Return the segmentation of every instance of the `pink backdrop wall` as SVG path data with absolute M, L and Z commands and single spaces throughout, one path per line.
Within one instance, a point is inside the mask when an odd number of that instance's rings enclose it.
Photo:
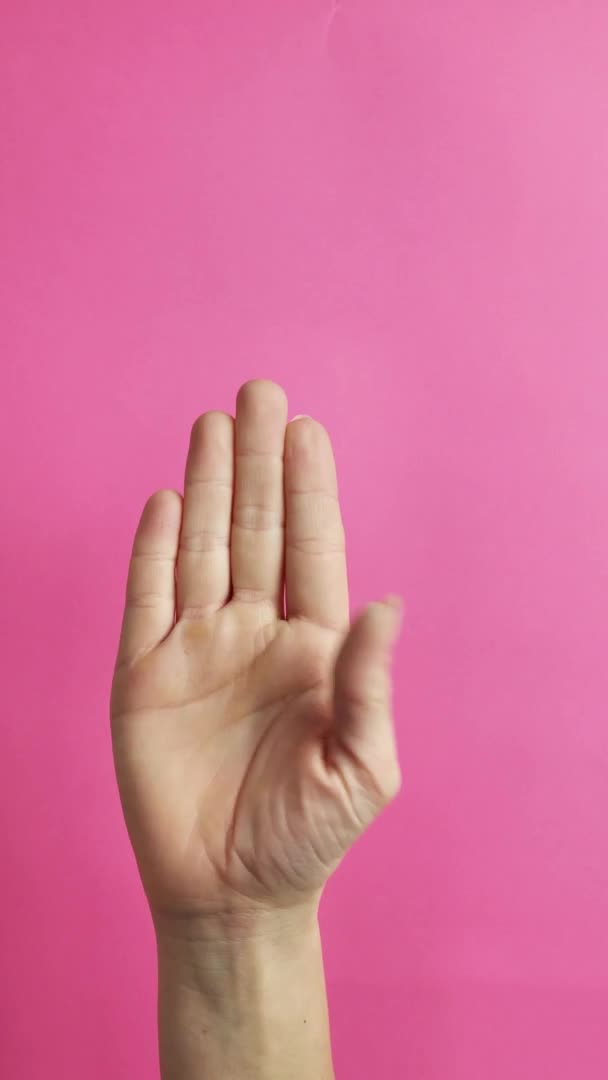
M 349 542 L 353 606 L 394 589 L 404 594 L 409 612 L 395 670 L 398 731 L 405 776 L 404 792 L 345 862 L 326 893 L 323 916 L 338 1077 L 443 1080 L 605 1080 L 608 1070 L 608 685 L 606 651 L 608 604 L 608 217 L 608 8 L 602 3 L 459 0 L 234 0 L 120 0 L 3 0 L 0 50 L 2 350 L 2 641 L 4 713 L 0 779 L 2 833 L 0 1074 L 12 1080 L 129 1080 L 156 1076 L 154 943 L 114 791 L 106 704 L 131 535 L 143 501 L 157 486 L 180 486 L 190 423 L 206 407 L 230 408 L 239 382 L 256 375 L 280 379 L 297 411 L 326 421 L 335 437 Z

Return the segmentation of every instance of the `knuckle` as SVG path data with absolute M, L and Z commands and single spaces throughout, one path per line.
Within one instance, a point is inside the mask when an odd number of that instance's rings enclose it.
M 211 530 L 200 529 L 194 530 L 182 535 L 180 539 L 180 555 L 189 554 L 200 554 L 226 548 L 228 541 L 227 535 Z
M 376 805 L 381 808 L 389 804 L 399 792 L 402 783 L 400 770 L 398 764 L 392 761 L 386 765 L 376 769 L 369 769 L 367 777 L 371 796 Z
M 397 762 L 393 762 L 385 770 L 381 778 L 380 786 L 384 798 L 387 803 L 392 801 L 398 794 L 402 787 L 402 775 L 401 770 Z
M 328 556 L 335 555 L 343 556 L 345 553 L 345 545 L 342 537 L 329 537 L 318 534 L 319 535 L 301 536 L 291 536 L 288 542 L 288 546 L 294 551 L 309 555 L 324 555 Z
M 151 590 L 133 589 L 128 588 L 126 594 L 126 606 L 131 609 L 153 609 L 158 607 L 165 599 L 164 594 L 158 591 Z
M 241 529 L 263 532 L 282 528 L 284 524 L 283 516 L 278 509 L 261 504 L 247 503 L 235 504 L 233 515 L 233 525 Z

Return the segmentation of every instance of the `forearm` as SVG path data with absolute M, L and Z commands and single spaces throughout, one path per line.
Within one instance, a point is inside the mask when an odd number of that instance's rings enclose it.
M 281 914 L 266 917 L 254 925 L 217 922 L 203 926 L 157 927 L 159 982 L 158 999 L 159 1021 L 159 1043 L 162 1080 L 334 1080 L 320 933 L 315 913 L 304 918 Z

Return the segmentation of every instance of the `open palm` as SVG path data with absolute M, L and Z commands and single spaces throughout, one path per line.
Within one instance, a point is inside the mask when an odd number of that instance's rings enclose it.
M 306 417 L 287 423 L 287 400 L 280 386 L 258 379 L 240 388 L 235 420 L 226 413 L 207 412 L 193 424 L 183 492 L 159 491 L 147 501 L 136 533 L 128 577 L 125 611 L 111 694 L 113 749 L 122 805 L 144 885 L 153 911 L 179 915 L 252 910 L 261 907 L 290 906 L 319 891 L 350 845 L 397 792 L 400 780 L 390 709 L 390 652 L 399 622 L 397 601 L 371 604 L 350 628 L 344 539 L 331 443 L 322 425 Z

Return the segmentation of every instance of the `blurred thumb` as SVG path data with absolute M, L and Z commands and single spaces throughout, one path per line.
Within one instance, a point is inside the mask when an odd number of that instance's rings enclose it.
M 389 799 L 398 791 L 401 779 L 392 718 L 392 687 L 390 671 L 392 649 L 398 635 L 401 623 L 402 606 L 399 597 L 391 596 L 382 601 L 370 604 L 354 621 L 337 657 L 334 675 L 334 724 L 332 736 L 334 754 L 345 756 L 371 778 L 381 795 Z

